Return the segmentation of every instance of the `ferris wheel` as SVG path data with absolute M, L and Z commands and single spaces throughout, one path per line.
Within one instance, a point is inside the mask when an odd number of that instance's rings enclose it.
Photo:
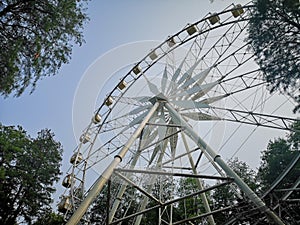
M 209 193 L 222 186 L 235 184 L 244 192 L 254 208 L 262 211 L 278 224 L 283 224 L 278 216 L 266 207 L 261 199 L 234 173 L 221 156 L 231 149 L 231 156 L 245 148 L 247 142 L 253 134 L 272 130 L 287 131 L 296 118 L 283 116 L 282 111 L 289 107 L 293 108 L 292 102 L 284 96 L 268 93 L 263 75 L 254 60 L 254 56 L 245 38 L 248 24 L 253 9 L 251 5 L 231 5 L 220 13 L 210 13 L 201 20 L 187 26 L 153 49 L 130 69 L 111 90 L 93 116 L 90 123 L 84 131 L 70 161 L 71 166 L 62 183 L 66 190 L 59 204 L 59 211 L 64 213 L 69 224 L 76 224 L 81 220 L 83 224 L 93 223 L 90 219 L 91 209 L 97 202 L 97 196 L 107 195 L 105 208 L 101 224 L 120 224 L 125 221 L 134 225 L 142 224 L 143 215 L 152 211 L 157 212 L 159 224 L 200 224 L 214 224 L 214 214 L 228 209 L 212 209 L 209 199 Z M 200 196 L 204 209 L 195 216 L 186 215 L 176 216 L 176 207 L 190 197 Z M 184 178 L 195 179 L 198 187 L 196 192 L 184 195 L 180 194 L 176 185 Z

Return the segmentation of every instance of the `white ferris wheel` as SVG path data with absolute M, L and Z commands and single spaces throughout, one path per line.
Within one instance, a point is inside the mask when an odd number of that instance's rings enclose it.
M 70 161 L 71 166 L 63 182 L 66 190 L 58 209 L 65 214 L 69 224 L 91 223 L 89 215 L 97 197 L 107 195 L 105 207 L 107 213 L 103 214 L 103 224 L 121 224 L 125 221 L 129 224 L 141 225 L 143 215 L 153 210 L 157 212 L 159 224 L 215 224 L 213 215 L 226 209 L 212 209 L 208 194 L 223 186 L 234 184 L 244 192 L 254 208 L 262 211 L 278 224 L 282 224 L 281 219 L 264 205 L 263 201 L 236 175 L 221 156 L 230 148 L 233 154 L 245 147 L 245 143 L 254 133 L 278 130 L 288 131 L 296 118 L 282 116 L 281 111 L 294 106 L 286 97 L 268 93 L 263 75 L 254 60 L 254 56 L 246 39 L 247 26 L 253 9 L 251 5 L 231 5 L 220 13 L 210 13 L 202 19 L 183 28 L 152 50 L 126 73 L 122 75 L 119 83 L 115 85 L 92 117 L 91 122 L 84 131 Z M 205 209 L 196 216 L 183 215 L 175 216 L 177 206 L 192 196 L 199 196 Z M 185 196 L 179 194 L 175 184 L 165 188 L 164 183 L 173 184 L 186 177 L 197 180 L 198 190 Z M 248 131 L 246 137 L 239 134 L 244 130 Z M 168 198 L 164 197 L 166 189 L 170 192 Z M 156 187 L 157 193 L 152 192 Z

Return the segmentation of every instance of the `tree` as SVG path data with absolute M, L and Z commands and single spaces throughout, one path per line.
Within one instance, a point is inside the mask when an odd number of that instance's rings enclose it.
M 185 199 L 185 200 L 178 202 L 178 206 L 176 208 L 176 212 L 177 210 L 180 219 L 184 219 L 193 217 L 205 212 L 205 210 L 200 194 L 199 195 L 195 195 L 191 197 Z M 196 179 L 194 178 L 186 177 L 188 178 L 181 178 L 178 185 L 177 195 L 180 197 L 183 197 L 196 192 L 200 190 L 199 186 Z M 182 217 L 185 214 L 186 218 Z
M 117 177 L 113 176 L 109 179 L 111 180 L 105 184 L 104 187 L 91 206 L 91 209 L 87 212 L 89 213 L 88 218 L 92 224 L 106 224 L 107 220 L 108 212 L 111 213 L 110 211 L 112 207 L 116 200 L 121 200 L 116 213 L 113 218 L 121 218 L 125 215 L 129 215 L 133 213 L 138 207 L 136 189 L 130 185 L 126 186 L 126 190 L 123 195 L 122 198 L 118 199 L 118 194 L 122 184 L 126 184 Z M 134 218 L 132 218 L 122 222 L 123 225 L 132 224 Z
M 151 193 L 155 198 L 164 203 L 172 199 L 175 186 L 175 183 L 172 177 L 164 175 L 160 175 L 155 178 L 155 179 L 154 183 L 147 183 L 144 185 L 146 190 L 150 190 L 151 188 Z M 168 214 L 170 211 L 170 205 L 166 206 L 165 206 L 158 209 L 152 210 L 144 214 L 142 220 L 141 224 L 148 225 L 156 224 L 160 224 L 160 220 L 167 221 L 169 220 Z M 158 205 L 158 203 L 151 199 L 148 199 L 147 209 Z M 150 181 L 153 175 L 149 175 L 149 179 L 145 179 L 146 181 Z M 141 202 L 144 197 L 145 196 L 141 196 Z
M 218 209 L 233 205 L 234 204 L 238 204 L 242 200 L 238 195 L 244 198 L 246 197 L 244 193 L 240 191 L 237 186 L 233 184 L 232 186 L 227 185 L 220 188 L 216 189 L 212 196 L 213 204 L 213 209 Z M 246 163 L 241 161 L 240 162 L 238 158 L 234 158 L 227 163 L 239 177 L 255 192 L 257 188 L 256 179 L 256 172 L 249 167 Z M 217 224 L 222 224 L 226 221 L 231 217 L 236 214 L 236 212 L 230 211 L 225 211 L 214 216 L 215 220 Z M 241 209 L 241 206 L 239 206 L 239 209 Z
M 16 96 L 20 96 L 28 86 L 31 86 L 33 91 L 39 79 L 48 76 L 55 75 L 63 64 L 69 62 L 72 50 L 73 43 L 81 45 L 84 41 L 82 31 L 84 23 L 89 19 L 85 12 L 88 0 L 59 0 L 61 1 L 49 0 L 43 1 L 29 0 L 25 1 L 21 0 L 5 0 L 0 2 L 0 45 L 1 49 L 0 58 L 1 63 L 0 66 L 0 94 L 6 96 L 13 94 Z
M 267 149 L 262 152 L 262 159 L 261 164 L 258 171 L 258 178 L 262 187 L 263 192 L 268 189 L 276 179 L 285 169 L 297 154 L 299 154 L 299 149 L 298 149 L 300 138 L 300 121 L 298 121 L 291 125 L 294 131 L 285 138 L 280 138 L 270 141 L 267 147 Z M 292 176 L 286 178 L 285 182 L 281 188 L 284 188 L 285 185 L 288 185 L 300 175 L 299 173 Z
M 50 209 L 51 195 L 55 190 L 53 187 L 54 182 L 59 181 L 60 169 L 59 170 L 62 153 L 62 147 L 60 143 L 54 140 L 54 134 L 48 129 L 41 130 L 38 134 L 36 138 L 31 138 L 22 127 L 4 126 L 0 124 L 0 213 L 0 224 L 7 225 L 15 224 L 17 222 L 23 221 L 31 225 L 36 219 L 44 216 Z
M 115 202 L 119 199 L 120 203 L 115 214 L 114 213 L 114 218 L 123 218 L 124 216 L 128 216 L 138 212 L 146 196 L 138 191 L 136 188 L 128 184 L 127 184 L 126 189 L 123 194 L 122 198 L 118 198 L 118 194 L 123 185 L 126 183 L 115 176 L 111 176 L 111 184 L 106 184 L 91 206 L 91 208 L 88 212 L 88 218 L 92 224 L 106 224 L 108 210 L 111 214 L 111 210 Z M 149 191 L 151 195 L 163 202 L 165 202 L 171 199 L 172 193 L 174 186 L 173 180 L 169 177 L 164 175 L 158 176 L 152 181 L 155 183 L 148 183 L 151 179 L 151 175 L 143 175 L 148 178 L 143 185 L 143 189 Z M 159 218 L 159 209 L 155 209 L 143 214 L 141 220 L 141 224 L 147 225 L 158 224 Z M 137 218 L 137 216 L 129 218 L 121 222 L 125 225 L 130 224 L 134 224 Z M 158 205 L 159 204 L 151 199 L 147 199 L 147 204 L 146 208 L 150 208 Z M 166 213 L 162 213 L 161 217 L 166 220 L 168 219 Z M 160 212 L 171 209 L 169 208 L 164 208 Z M 134 177 L 129 178 L 135 182 Z M 108 202 L 110 203 L 108 208 Z
M 264 194 L 264 200 L 268 206 L 278 211 L 277 213 L 279 214 L 286 224 L 299 224 L 300 219 L 299 206 L 300 190 L 299 192 L 300 165 L 300 161 L 294 161 L 299 157 L 300 121 L 298 121 L 291 125 L 293 132 L 284 138 L 278 138 L 269 142 L 266 150 L 262 152 L 262 161 L 258 171 L 258 179 L 261 186 L 261 190 Z M 293 168 L 287 172 L 286 168 Z M 295 165 L 292 167 L 289 165 Z
M 295 101 L 296 105 L 294 112 L 300 111 L 300 96 L 299 92 L 300 88 L 300 20 L 300 7 L 299 0 L 254 0 L 255 9 L 250 20 L 248 32 L 249 32 L 249 39 L 258 63 L 264 75 L 266 81 L 270 90 L 270 92 L 279 91 L 290 96 Z
M 48 212 L 50 213 L 45 214 L 43 217 L 38 219 L 34 224 L 35 225 L 64 225 L 65 223 L 63 216 L 56 214 L 52 212 Z
M 107 182 L 104 186 L 104 187 L 101 192 L 91 206 L 90 213 L 89 217 L 92 224 L 105 224 L 107 220 L 108 208 L 107 210 L 108 204 L 111 205 L 112 200 L 115 198 L 117 191 L 118 185 L 114 182 L 110 181 L 110 185 L 109 186 Z M 114 193 L 113 197 L 112 195 L 111 197 L 111 193 Z M 109 199 L 112 197 L 114 198 L 113 199 Z
M 258 177 L 260 181 L 262 188 L 263 191 L 267 190 L 276 179 L 283 171 L 286 168 L 293 158 L 296 152 L 294 152 L 290 151 L 290 143 L 286 140 L 282 138 L 278 138 L 273 141 L 270 141 L 267 148 L 263 153 L 262 157 L 262 161 L 258 171 Z
M 291 149 L 292 151 L 296 151 L 298 150 L 299 152 L 300 138 L 300 120 L 298 120 L 298 121 L 292 124 L 291 127 L 293 131 L 294 132 L 291 132 L 288 136 L 288 140 L 291 145 Z

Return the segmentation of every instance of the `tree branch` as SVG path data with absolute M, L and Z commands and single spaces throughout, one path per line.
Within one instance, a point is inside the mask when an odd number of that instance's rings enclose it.
M 7 5 L 1 12 L 0 10 L 0 17 L 1 17 L 5 16 L 8 12 L 12 12 L 13 9 L 21 3 L 19 2 L 15 2 L 17 3 Z

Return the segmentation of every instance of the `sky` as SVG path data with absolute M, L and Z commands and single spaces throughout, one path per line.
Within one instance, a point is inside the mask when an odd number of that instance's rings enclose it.
M 98 103 L 96 99 L 104 99 L 105 95 L 109 89 L 105 85 L 108 81 L 112 72 L 120 69 L 140 59 L 149 52 L 151 48 L 165 40 L 170 35 L 182 29 L 186 24 L 195 22 L 199 20 L 210 12 L 217 12 L 222 10 L 233 2 L 228 0 L 216 0 L 212 3 L 208 0 L 155 0 L 149 1 L 133 0 L 115 1 L 93 0 L 89 3 L 87 12 L 91 21 L 85 25 L 84 34 L 86 43 L 79 47 L 75 45 L 70 63 L 62 66 L 57 76 L 47 77 L 38 82 L 36 90 L 31 94 L 25 93 L 19 98 L 10 97 L 6 98 L 0 98 L 0 120 L 3 125 L 21 125 L 33 138 L 42 128 L 49 128 L 55 133 L 56 139 L 61 142 L 64 148 L 64 154 L 62 164 L 62 171 L 66 171 L 69 166 L 69 159 L 78 142 L 78 137 L 85 124 L 89 122 Z M 129 54 L 122 56 L 117 54 L 119 49 L 126 50 Z M 234 3 L 246 4 L 249 0 L 238 0 Z M 259 160 L 259 155 L 256 155 L 254 166 Z M 85 83 L 91 74 L 89 82 Z M 96 62 L 99 67 L 94 67 Z M 58 195 L 61 190 L 58 188 Z

